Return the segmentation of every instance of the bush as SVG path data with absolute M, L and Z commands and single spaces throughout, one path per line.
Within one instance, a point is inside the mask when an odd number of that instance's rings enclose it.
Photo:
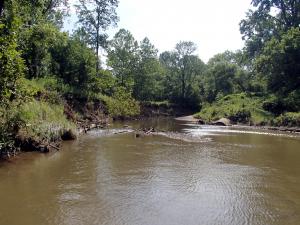
M 232 121 L 236 123 L 248 123 L 250 121 L 251 117 L 251 112 L 247 110 L 241 109 L 243 110 L 239 110 L 235 112 L 228 116 L 228 120 L 229 119 Z
M 262 104 L 263 109 L 272 113 L 275 115 L 279 115 L 283 112 L 285 107 L 284 106 L 283 102 L 281 100 L 274 96 L 271 96 L 270 98 L 263 102 L 263 106 Z
M 17 50 L 16 35 L 15 29 L 10 34 L 8 26 L 4 24 L 0 21 L 0 101 L 2 102 L 7 99 L 14 99 L 16 88 L 16 80 L 23 76 L 24 68 L 24 62 L 20 55 L 20 52 Z
M 203 104 L 202 110 L 194 116 L 209 121 L 215 120 L 219 119 L 223 117 L 230 119 L 234 122 L 239 123 L 247 123 L 251 121 L 255 123 L 259 123 L 266 120 L 273 118 L 272 114 L 264 110 L 262 106 L 263 99 L 258 97 L 252 96 L 248 96 L 245 93 L 235 94 L 225 96 L 217 101 L 211 104 Z
M 101 95 L 99 97 L 100 100 L 104 102 L 104 103 L 107 107 L 109 115 L 115 118 L 124 118 L 139 115 L 140 111 L 140 107 L 139 103 L 135 100 L 133 98 L 130 92 L 126 92 L 125 88 L 121 87 L 119 87 L 115 92 L 112 97 Z
M 283 114 L 276 118 L 274 122 L 274 125 L 279 126 L 298 127 L 300 127 L 300 112 L 296 113 L 290 112 Z
M 12 122 L 13 115 L 10 109 L 11 108 L 5 108 L 4 105 L 0 105 L 0 160 L 4 155 L 6 156 L 11 152 L 15 151 L 14 142 L 14 128 L 17 128 L 17 124 L 10 123 Z
M 41 101 L 46 101 L 52 104 L 62 104 L 62 99 L 60 93 L 61 88 L 62 88 L 60 83 L 58 82 L 56 78 L 52 77 L 43 77 L 45 78 L 41 78 L 29 80 L 25 78 L 20 78 L 22 79 L 17 80 L 17 91 L 18 99 L 22 99 L 24 101 L 31 101 L 34 99 L 43 100 Z

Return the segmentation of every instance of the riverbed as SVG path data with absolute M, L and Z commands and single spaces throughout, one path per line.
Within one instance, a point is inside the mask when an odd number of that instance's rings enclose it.
M 236 127 L 203 126 L 183 121 L 168 119 L 152 120 L 127 122 L 124 129 L 124 123 L 115 124 L 106 130 L 95 130 L 73 142 L 64 142 L 61 151 L 51 154 L 27 153 L 15 161 L 0 164 L 0 225 L 6 225 L 141 225 L 209 225 L 272 224 L 276 225 L 299 224 L 300 216 L 300 135 Z M 133 129 L 154 127 L 158 132 L 154 135 L 136 138 Z

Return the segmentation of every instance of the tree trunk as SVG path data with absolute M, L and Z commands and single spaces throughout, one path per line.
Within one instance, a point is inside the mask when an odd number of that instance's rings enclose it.
M 181 81 L 182 83 L 182 91 L 181 96 L 183 101 L 185 98 L 185 84 L 186 86 L 185 81 L 185 74 L 183 70 L 182 75 Z
M 97 35 L 96 48 L 96 55 L 97 59 L 96 66 L 96 74 L 98 77 L 99 71 L 99 59 L 100 61 L 99 54 L 99 31 L 97 31 Z
M 2 12 L 4 8 L 4 1 L 6 0 L 0 0 L 0 17 L 2 17 Z
M 96 68 L 96 74 L 98 77 L 99 71 L 99 59 L 100 61 L 99 56 L 99 40 L 100 24 L 100 10 L 98 7 L 97 12 L 97 28 L 96 33 L 97 31 L 96 38 L 96 53 L 97 57 Z

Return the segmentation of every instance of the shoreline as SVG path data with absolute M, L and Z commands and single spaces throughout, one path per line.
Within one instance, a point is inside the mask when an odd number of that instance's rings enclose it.
M 262 130 L 267 130 L 284 132 L 291 133 L 295 133 L 300 134 L 300 127 L 295 127 L 277 126 L 279 127 L 273 126 L 262 126 L 258 125 L 240 124 L 232 124 L 228 125 L 224 125 L 222 126 L 229 127 L 244 128 L 248 128 Z M 178 117 L 174 120 L 194 123 L 201 125 L 216 126 L 215 122 L 202 124 L 204 121 L 200 119 L 195 118 L 193 115 L 189 115 L 189 116 Z M 200 120 L 200 124 L 199 122 Z
M 53 142 L 46 143 L 37 141 L 32 138 L 26 138 L 22 140 L 20 137 L 16 137 L 16 151 L 12 153 L 9 153 L 5 156 L 0 157 L 0 163 L 6 162 L 10 162 L 16 159 L 24 153 L 33 152 L 41 154 L 51 154 L 61 150 L 61 146 L 63 142 L 68 141 L 73 141 L 79 138 L 83 135 L 87 135 L 89 131 L 97 129 L 106 129 L 110 125 L 107 121 L 103 122 L 94 123 L 94 121 L 84 126 L 80 125 L 77 128 L 75 133 L 70 130 L 64 132 L 60 140 L 57 140 Z M 277 127 L 271 126 L 263 126 L 243 124 L 231 124 L 229 125 L 220 125 L 223 127 L 227 127 L 247 129 L 255 130 L 260 131 L 270 131 L 298 134 L 300 135 L 300 127 L 287 127 L 281 126 Z M 186 122 L 202 125 L 209 126 L 219 126 L 211 123 L 205 123 L 200 119 L 195 118 L 193 115 L 188 115 L 190 116 L 174 117 L 169 116 L 169 118 L 177 121 Z M 154 118 L 158 117 L 142 117 L 138 119 L 136 118 L 133 120 L 142 120 Z M 167 118 L 164 115 L 160 117 Z M 130 121 L 130 119 L 127 120 Z

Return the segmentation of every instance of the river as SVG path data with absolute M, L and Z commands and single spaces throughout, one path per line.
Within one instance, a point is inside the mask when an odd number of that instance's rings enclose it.
M 54 154 L 45 155 L 34 153 L 27 153 L 15 161 L 0 164 L 0 225 L 7 225 L 201 225 L 222 225 L 271 224 L 294 225 L 300 223 L 300 137 L 295 135 L 244 128 L 202 126 L 168 119 L 129 123 L 133 128 L 153 126 L 157 129 L 167 131 L 157 135 L 136 138 L 134 133 L 114 134 L 124 130 L 123 124 L 115 124 L 110 130 L 95 130 L 76 141 L 63 143 L 62 150 Z

